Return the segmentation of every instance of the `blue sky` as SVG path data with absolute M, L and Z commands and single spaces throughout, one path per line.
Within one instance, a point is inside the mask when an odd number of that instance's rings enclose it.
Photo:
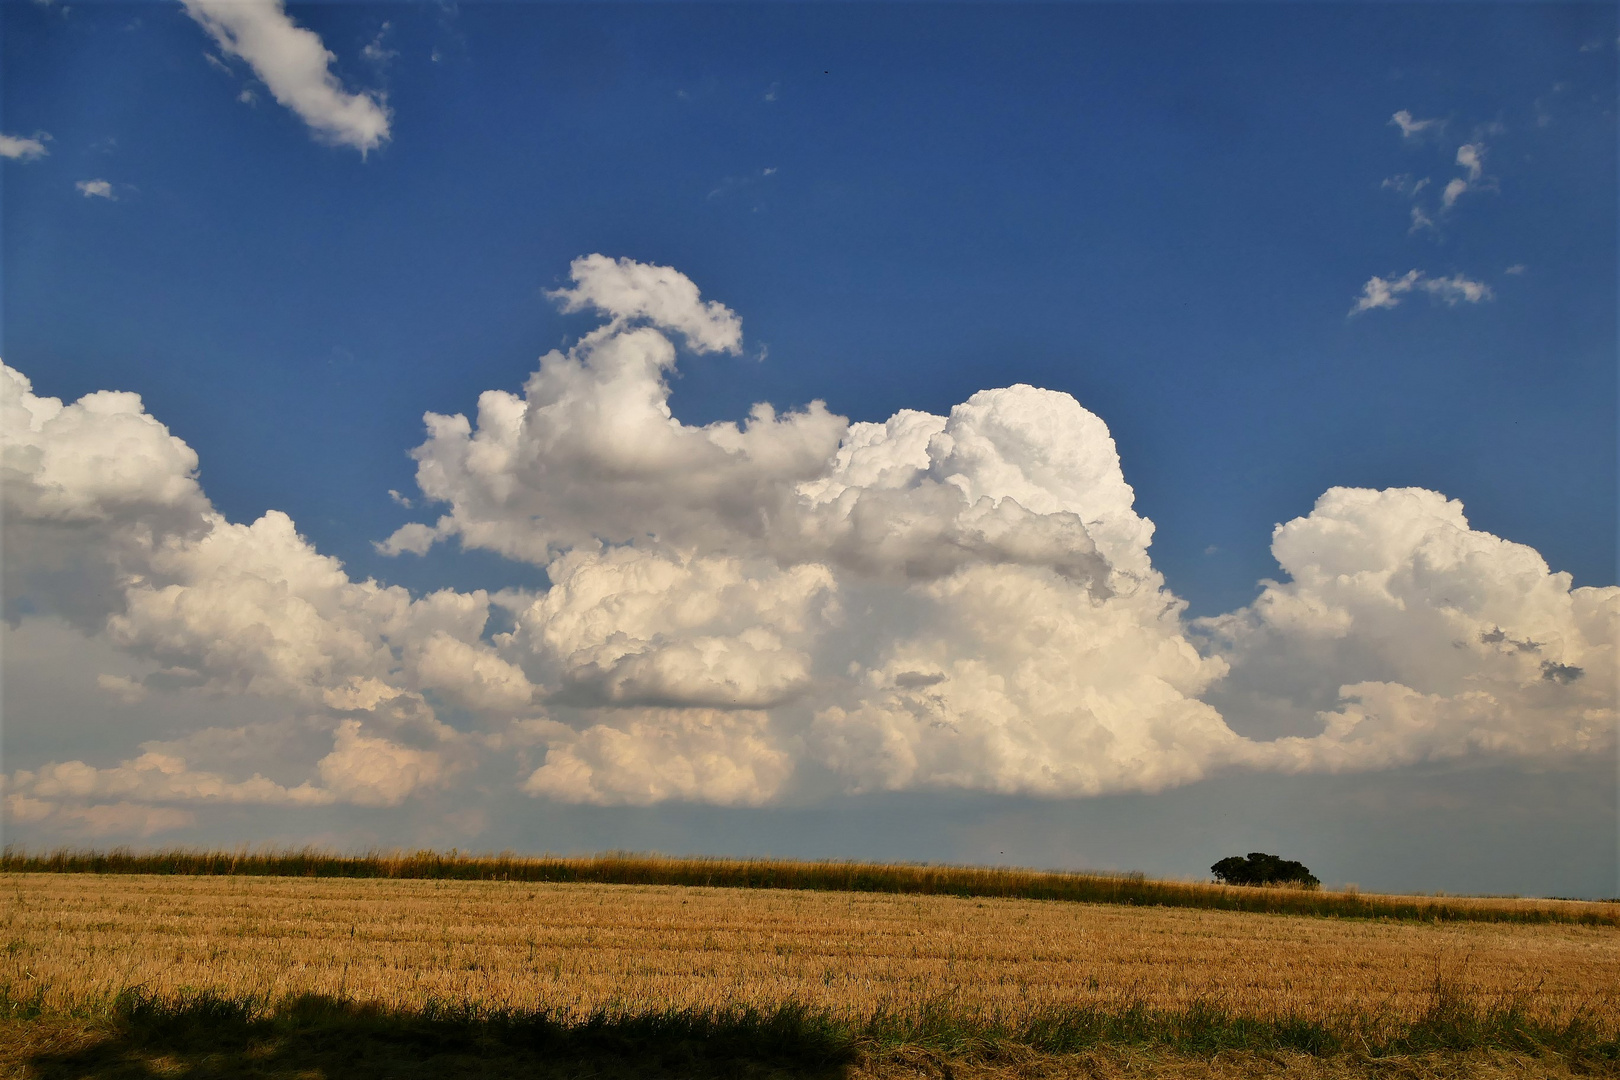
M 125 389 L 198 456 L 206 498 L 231 523 L 282 510 L 313 549 L 341 559 L 349 576 L 431 590 L 546 590 L 546 560 L 448 533 L 424 555 L 384 555 L 375 546 L 408 521 L 431 523 L 408 451 L 423 443 L 423 413 L 472 414 L 486 389 L 519 394 L 542 353 L 572 343 L 618 311 L 593 293 L 567 313 L 546 292 L 570 287 L 573 259 L 595 253 L 675 270 L 742 319 L 737 350 L 681 348 L 668 405 L 689 426 L 744 418 L 755 401 L 880 423 L 904 408 L 943 416 L 981 390 L 1024 383 L 1068 394 L 1108 426 L 1139 514 L 1155 523 L 1150 562 L 1192 619 L 1248 609 L 1264 578 L 1287 579 L 1271 549 L 1273 526 L 1306 516 L 1328 488 L 1425 488 L 1462 502 L 1471 528 L 1533 549 L 1581 589 L 1617 583 L 1616 14 L 1612 5 L 829 5 L 269 4 L 267 10 L 320 36 L 341 91 L 385 108 L 388 136 L 364 151 L 322 135 L 180 3 L 29 3 L 0 5 L 4 134 L 39 145 L 3 162 L 3 357 L 43 399 Z M 34 737 L 45 717 L 8 702 L 7 769 L 120 755 L 185 732 L 127 724 L 90 706 L 74 739 Z M 1004 813 L 1101 815 L 1109 799 L 1229 800 L 1245 781 L 1229 779 L 1018 804 Z M 1615 879 L 1614 812 L 1599 826 L 1571 805 L 1536 805 L 1608 860 L 1565 890 L 1604 891 Z M 793 848 L 796 826 L 784 810 L 705 810 L 700 796 L 674 812 L 744 822 L 737 847 Z M 81 619 L 84 649 L 122 648 L 134 679 L 186 664 Z M 1029 787 L 941 783 L 914 798 L 948 802 L 970 834 L 983 797 L 1024 799 Z M 1257 732 L 1236 677 L 1196 692 L 1240 732 Z M 1196 874 L 1203 855 L 1145 843 L 1107 859 Z M 7 597 L 14 630 L 72 608 L 21 584 Z M 532 791 L 511 811 L 482 810 L 506 844 L 531 847 Z M 1583 798 L 1613 808 L 1612 744 L 1605 769 L 1577 759 Z M 1325 675 L 1295 711 L 1332 705 L 1339 684 L 1391 676 L 1371 669 Z M 353 820 L 323 804 L 321 824 L 277 827 L 346 843 Z M 825 816 L 879 795 L 812 793 L 783 798 Z M 695 824 L 661 845 L 699 851 L 734 827 Z M 630 843 L 639 832 L 577 825 L 599 847 Z M 938 839 L 926 857 L 988 857 L 962 840 Z M 1528 751 L 1507 774 L 1530 786 L 1545 757 Z M 572 822 L 661 811 L 566 808 Z M 1381 306 L 1354 310 L 1376 280 L 1395 289 Z M 1348 794 L 1393 780 L 1334 774 Z M 472 727 L 420 686 L 450 728 Z M 868 853 L 904 857 L 908 825 L 889 846 Z M 1029 858 L 1102 858 L 1045 847 Z M 588 727 L 554 709 L 545 722 Z M 1508 885 L 1536 892 L 1529 870 Z

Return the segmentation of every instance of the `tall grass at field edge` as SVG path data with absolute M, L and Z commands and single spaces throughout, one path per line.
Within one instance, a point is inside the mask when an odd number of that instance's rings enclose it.
M 1012 1046 L 1048 1053 L 1072 1053 L 1100 1047 L 1149 1047 L 1205 1056 L 1224 1051 L 1293 1052 L 1325 1057 L 1351 1052 L 1364 1057 L 1389 1058 L 1439 1051 L 1497 1050 L 1609 1067 L 1620 1061 L 1620 1032 L 1583 1016 L 1559 1023 L 1532 1019 L 1511 1003 L 1481 1007 L 1441 988 L 1429 1010 L 1414 1021 L 1396 1023 L 1374 1016 L 1351 1017 L 1332 1023 L 1303 1018 L 1246 1016 L 1203 1001 L 1179 1010 L 1134 1006 L 1112 1009 L 1079 1007 L 1051 1010 L 1008 1023 L 934 1008 L 910 1015 L 879 1014 L 859 1023 L 792 1003 L 768 1009 L 673 1010 L 620 1013 L 601 1011 L 581 1020 L 561 1019 L 549 1013 L 436 1001 L 414 1010 L 391 1009 L 307 993 L 274 1003 L 202 992 L 159 997 L 138 989 L 126 990 L 98 1006 L 78 1010 L 77 1018 L 109 1025 L 134 1043 L 190 1044 L 271 1037 L 287 1040 L 378 1040 L 412 1053 L 445 1048 L 515 1047 L 527 1050 L 634 1053 L 652 1043 L 697 1045 L 705 1056 L 838 1064 L 867 1051 L 916 1047 L 969 1058 Z M 44 1015 L 37 996 L 18 996 L 11 985 L 0 985 L 0 1019 L 29 1020 Z
M 723 887 L 1013 898 L 1111 904 L 1195 908 L 1277 914 L 1426 921 L 1469 921 L 1620 926 L 1620 903 L 1383 895 L 1293 888 L 1231 886 L 1147 879 L 1139 874 L 1109 874 L 959 866 L 761 859 L 683 858 L 618 853 L 584 857 L 467 855 L 456 852 L 375 852 L 353 857 L 312 850 L 231 853 L 176 850 L 151 852 L 58 850 L 36 853 L 8 846 L 0 856 L 0 872 L 427 879 Z

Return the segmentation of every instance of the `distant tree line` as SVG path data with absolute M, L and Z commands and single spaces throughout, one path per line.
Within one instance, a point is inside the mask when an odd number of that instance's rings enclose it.
M 5 874 L 72 873 L 211 876 L 216 875 L 328 878 L 426 879 L 786 889 L 1007 898 L 1206 909 L 1317 916 L 1509 923 L 1552 923 L 1620 927 L 1620 901 L 1378 895 L 1305 889 L 1234 889 L 1202 882 L 1153 880 L 1142 874 L 1048 871 L 999 867 L 686 857 L 628 853 L 578 856 L 381 851 L 353 855 L 321 850 L 200 851 L 192 849 L 100 851 L 68 848 L 38 851 L 8 845 L 0 850 L 0 884 Z M 1280 877 L 1301 877 L 1309 885 L 1317 880 L 1295 862 Z M 0 1021 L 5 1017 L 5 984 L 0 983 Z
M 1224 858 L 1212 865 L 1211 872 L 1218 881 L 1232 885 L 1293 885 L 1306 888 L 1318 888 L 1321 882 L 1300 862 L 1261 852 L 1252 852 L 1245 856 L 1235 856 Z

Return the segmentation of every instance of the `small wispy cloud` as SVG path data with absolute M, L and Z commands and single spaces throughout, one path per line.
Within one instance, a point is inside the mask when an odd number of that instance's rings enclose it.
M 0 159 L 31 161 L 48 155 L 48 150 L 44 143 L 51 137 L 43 132 L 36 132 L 33 137 L 12 136 L 0 134 Z
M 1486 148 L 1482 141 L 1460 145 L 1456 153 L 1455 163 L 1464 170 L 1466 176 L 1454 178 L 1448 182 L 1442 193 L 1441 203 L 1442 209 L 1450 210 L 1461 196 L 1469 191 L 1496 190 L 1495 180 L 1484 175 L 1484 160 Z
M 1554 122 L 1555 118 L 1552 107 L 1556 99 L 1569 90 L 1571 84 L 1565 81 L 1560 81 L 1553 84 L 1548 93 L 1536 98 L 1533 103 L 1537 127 L 1542 128 L 1548 127 Z
M 1382 190 L 1388 190 L 1412 201 L 1410 209 L 1411 224 L 1408 231 L 1409 236 L 1425 228 L 1437 231 L 1434 221 L 1419 201 L 1421 194 L 1432 182 L 1430 177 L 1415 178 L 1411 173 L 1403 173 L 1383 179 L 1380 186 Z
M 713 200 L 722 198 L 752 186 L 778 173 L 778 167 L 763 167 L 756 172 L 740 176 L 729 176 L 722 179 L 708 194 L 708 199 Z
M 372 41 L 362 49 L 361 54 L 364 59 L 375 65 L 382 66 L 399 55 L 398 51 L 387 47 L 386 39 L 392 29 L 390 22 L 385 21 Z
M 1437 205 L 1422 197 L 1434 180 L 1408 172 L 1387 176 L 1380 184 L 1381 190 L 1392 191 L 1410 202 L 1408 237 L 1425 229 L 1439 235 L 1436 219 L 1446 220 L 1462 195 L 1475 190 L 1497 190 L 1496 180 L 1484 172 L 1487 149 L 1484 138 L 1503 132 L 1502 125 L 1494 122 L 1474 127 L 1472 138 L 1457 148 L 1453 161 L 1463 174 L 1445 182 Z M 1352 317 L 1373 310 L 1398 307 L 1408 294 L 1425 293 L 1434 301 L 1450 306 L 1481 303 L 1495 298 L 1490 285 L 1455 272 L 1449 276 L 1433 276 L 1415 268 L 1402 275 L 1386 277 L 1374 275 L 1367 280 L 1348 314 Z M 1437 133 L 1445 126 L 1441 118 L 1416 118 L 1407 110 L 1399 110 L 1388 123 L 1399 128 L 1404 139 L 1415 140 L 1431 132 Z M 1523 273 L 1522 265 L 1506 271 L 1511 274 Z
M 131 677 L 107 674 L 99 674 L 96 681 L 99 688 L 126 705 L 136 704 L 145 699 L 148 692 L 147 687 L 140 681 Z
M 1400 174 L 1384 179 L 1381 184 L 1381 188 L 1385 190 L 1393 190 L 1402 195 L 1409 197 L 1414 197 L 1430 184 L 1431 180 L 1427 176 L 1417 180 L 1410 174 Z
M 75 187 L 83 195 L 88 198 L 101 198 L 113 201 L 118 200 L 112 185 L 109 181 L 102 179 L 84 180 L 76 182 Z
M 1487 284 L 1469 279 L 1458 273 L 1450 277 L 1430 278 L 1420 282 L 1420 288 L 1452 307 L 1461 302 L 1473 304 L 1494 298 L 1494 293 Z
M 1430 297 L 1452 307 L 1460 303 L 1475 304 L 1495 298 L 1489 284 L 1470 279 L 1459 273 L 1446 277 L 1432 277 L 1419 270 L 1414 269 L 1399 277 L 1387 278 L 1372 276 L 1364 286 L 1362 293 L 1349 313 L 1352 316 L 1372 310 L 1397 307 L 1405 295 L 1415 292 L 1427 293 Z
M 1482 175 L 1484 148 L 1482 144 L 1465 144 L 1459 147 L 1456 156 L 1456 163 L 1464 168 L 1467 173 L 1469 182 L 1478 181 Z
M 1414 117 L 1409 110 L 1402 109 L 1393 114 L 1389 122 L 1390 126 L 1398 126 L 1404 138 L 1411 139 L 1421 138 L 1426 132 L 1437 132 L 1444 124 L 1444 120 L 1440 118 L 1419 119 Z
M 767 102 L 774 102 L 778 99 L 778 95 L 780 84 L 779 82 L 772 82 L 763 95 L 763 100 Z

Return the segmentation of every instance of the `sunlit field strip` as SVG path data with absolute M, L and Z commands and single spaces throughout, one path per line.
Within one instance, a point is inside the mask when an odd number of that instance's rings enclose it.
M 1394 896 L 1345 891 L 1239 887 L 1147 879 L 1137 874 L 1107 874 L 976 867 L 671 857 L 615 854 L 583 857 L 442 854 L 433 852 L 379 853 L 349 857 L 314 851 L 240 853 L 175 851 L 144 853 L 63 850 L 35 853 L 7 848 L 0 860 L 0 871 L 13 872 L 378 878 L 696 886 L 1034 899 L 1338 917 L 1620 926 L 1620 903 L 1490 897 Z
M 1620 1020 L 1620 935 L 1608 927 L 1336 920 L 1214 911 L 893 894 L 405 879 L 358 880 L 13 873 L 0 880 L 0 982 L 13 1002 L 31 993 L 37 1008 L 58 1013 L 97 1008 L 131 987 L 159 998 L 201 992 L 271 1003 L 304 993 L 407 1011 L 450 1002 L 462 1008 L 542 1012 L 561 1020 L 667 1011 L 803 1008 L 860 1027 L 877 1019 L 950 1015 L 973 1023 L 1016 1027 L 1052 1010 L 1211 1009 L 1263 1020 L 1285 1019 L 1372 1030 L 1411 1022 L 1433 1008 L 1437 989 L 1483 1008 L 1506 1008 L 1552 1024 L 1580 1018 L 1612 1029 Z

